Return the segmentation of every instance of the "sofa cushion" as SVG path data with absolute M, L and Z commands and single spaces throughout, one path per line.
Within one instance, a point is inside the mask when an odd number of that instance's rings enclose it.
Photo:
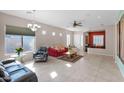
M 44 55 L 38 55 L 34 57 L 39 59 L 41 58 L 44 58 Z
M 11 73 L 10 77 L 12 78 L 12 81 L 23 81 L 27 79 L 28 78 L 29 79 L 34 76 L 34 73 L 28 69 L 27 68 L 24 68 L 17 70 Z
M 16 60 L 13 58 L 9 58 L 11 59 L 2 60 L 1 62 L 4 64 L 6 64 L 14 62 Z
M 24 66 L 20 64 L 21 65 L 14 65 L 6 67 L 6 71 L 9 73 L 10 73 L 17 70 L 24 68 Z

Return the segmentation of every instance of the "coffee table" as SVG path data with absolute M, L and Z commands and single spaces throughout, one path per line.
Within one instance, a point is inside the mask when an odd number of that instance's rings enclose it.
M 69 58 L 72 58 L 76 56 L 77 56 L 77 52 L 75 51 L 69 51 L 64 54 Z

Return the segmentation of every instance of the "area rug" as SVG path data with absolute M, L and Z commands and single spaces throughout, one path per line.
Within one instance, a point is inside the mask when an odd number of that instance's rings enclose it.
M 68 58 L 65 54 L 64 56 L 57 58 L 68 62 L 74 62 L 72 63 L 76 62 L 84 56 L 78 55 L 72 58 Z

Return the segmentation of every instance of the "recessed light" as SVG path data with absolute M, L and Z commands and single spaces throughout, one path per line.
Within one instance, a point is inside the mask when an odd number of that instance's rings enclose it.
M 52 32 L 52 34 L 54 37 L 56 33 L 54 32 Z

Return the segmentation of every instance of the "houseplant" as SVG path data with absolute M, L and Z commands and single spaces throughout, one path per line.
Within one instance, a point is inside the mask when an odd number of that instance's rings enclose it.
M 20 56 L 20 54 L 23 50 L 23 48 L 17 48 L 15 49 L 18 56 Z

